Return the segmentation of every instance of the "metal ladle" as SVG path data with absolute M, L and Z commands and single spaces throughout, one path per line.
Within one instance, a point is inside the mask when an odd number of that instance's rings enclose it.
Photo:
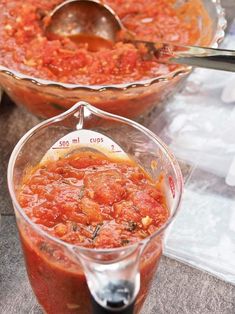
M 95 0 L 67 0 L 62 3 L 53 10 L 50 14 L 47 22 L 45 31 L 48 36 L 56 36 L 69 37 L 79 43 L 86 42 L 90 51 L 95 51 L 103 47 L 111 47 L 117 39 L 121 30 L 124 35 L 121 40 L 130 42 L 138 48 L 144 47 L 146 51 L 146 58 L 151 59 L 155 58 L 157 62 L 164 63 L 182 64 L 205 68 L 235 72 L 235 51 L 193 46 L 188 46 L 169 43 L 143 41 L 134 39 L 134 35 L 126 29 L 119 18 L 111 8 L 107 5 Z

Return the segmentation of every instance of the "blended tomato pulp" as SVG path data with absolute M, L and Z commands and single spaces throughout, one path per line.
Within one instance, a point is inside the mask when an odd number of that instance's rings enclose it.
M 18 195 L 18 201 L 25 212 L 32 222 L 52 236 L 70 244 L 95 249 L 109 249 L 131 245 L 151 235 L 163 225 L 168 218 L 169 214 L 160 182 L 152 182 L 148 175 L 133 161 L 109 159 L 97 153 L 85 152 L 37 165 L 24 176 Z M 32 228 L 19 223 L 19 227 L 26 261 L 29 278 L 37 298 L 47 313 L 80 313 L 84 314 L 91 313 L 90 296 L 85 277 L 81 266 L 63 246 L 50 240 Z M 161 239 L 157 238 L 144 252 L 140 263 L 141 281 L 141 288 L 137 300 L 135 311 L 138 312 L 144 301 L 149 286 L 161 254 Z

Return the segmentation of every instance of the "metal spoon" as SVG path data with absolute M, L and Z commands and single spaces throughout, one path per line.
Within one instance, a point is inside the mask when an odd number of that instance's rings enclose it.
M 235 72 L 235 51 L 193 46 L 178 45 L 169 43 L 135 40 L 133 34 L 125 28 L 120 19 L 110 7 L 97 0 L 68 0 L 56 7 L 50 14 L 45 30 L 48 35 L 69 37 L 78 42 L 87 42 L 91 50 L 96 50 L 101 47 L 110 47 L 117 39 L 120 33 L 124 34 L 121 40 L 130 42 L 138 48 L 144 48 L 146 52 L 146 58 L 149 59 L 155 58 L 159 63 L 167 63 L 182 64 L 206 68 Z

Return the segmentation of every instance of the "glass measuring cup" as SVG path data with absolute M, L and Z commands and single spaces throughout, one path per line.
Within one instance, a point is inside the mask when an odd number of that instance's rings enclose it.
M 95 108 L 84 102 L 80 102 L 65 113 L 43 122 L 29 131 L 19 142 L 16 146 L 9 161 L 8 174 L 8 184 L 15 211 L 21 241 L 30 282 L 37 298 L 46 313 L 77 313 L 88 314 L 92 312 L 99 313 L 139 313 L 145 299 L 162 253 L 162 242 L 164 231 L 177 213 L 181 199 L 183 184 L 179 166 L 175 158 L 155 135 L 140 125 L 127 119 L 109 114 Z M 170 213 L 170 217 L 166 223 L 152 235 L 135 244 L 115 249 L 91 249 L 66 243 L 50 235 L 30 220 L 18 203 L 17 196 L 22 178 L 27 171 L 42 161 L 54 159 L 73 153 L 79 150 L 97 150 L 108 156 L 134 159 L 149 175 L 154 182 L 161 180 Z

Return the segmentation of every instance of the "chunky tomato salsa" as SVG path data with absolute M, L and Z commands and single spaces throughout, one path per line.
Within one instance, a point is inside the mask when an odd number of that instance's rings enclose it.
M 19 189 L 18 198 L 20 204 L 30 219 L 42 229 L 51 235 L 65 242 L 89 248 L 113 248 L 127 246 L 149 236 L 165 223 L 169 216 L 164 195 L 161 189 L 161 182 L 153 183 L 145 172 L 133 162 L 116 160 L 111 160 L 97 153 L 85 152 L 55 161 L 44 163 L 27 172 Z M 19 220 L 18 225 L 30 283 L 39 302 L 47 314 L 92 314 L 91 299 L 83 269 L 78 260 L 75 261 L 70 251 L 50 240 Z M 140 275 L 141 281 L 140 290 L 135 305 L 135 313 L 139 313 L 145 299 L 162 253 L 162 238 L 160 234 L 149 242 L 142 255 L 140 263 Z
M 0 64 L 32 76 L 68 83 L 83 84 L 112 84 L 130 82 L 166 74 L 176 66 L 159 64 L 155 61 L 146 58 L 144 51 L 139 50 L 129 43 L 117 42 L 113 47 L 109 47 L 96 51 L 90 51 L 86 43 L 77 44 L 70 38 L 48 38 L 45 34 L 44 25 L 48 15 L 56 5 L 60 4 L 63 0 L 2 0 L 0 4 Z M 111 6 L 121 19 L 126 28 L 133 32 L 137 39 L 157 41 L 162 40 L 191 44 L 197 43 L 201 36 L 198 19 L 209 19 L 206 12 L 200 0 L 187 1 L 179 6 L 175 0 L 106 0 L 102 2 Z
M 78 245 L 93 248 L 111 248 L 125 246 L 144 239 L 156 231 L 168 218 L 168 210 L 165 203 L 165 199 L 159 187 L 152 183 L 144 171 L 132 162 L 116 161 L 109 160 L 101 155 L 92 153 L 83 153 L 38 166 L 25 180 L 19 195 L 20 204 L 32 221 L 41 226 L 52 235 L 64 241 Z

